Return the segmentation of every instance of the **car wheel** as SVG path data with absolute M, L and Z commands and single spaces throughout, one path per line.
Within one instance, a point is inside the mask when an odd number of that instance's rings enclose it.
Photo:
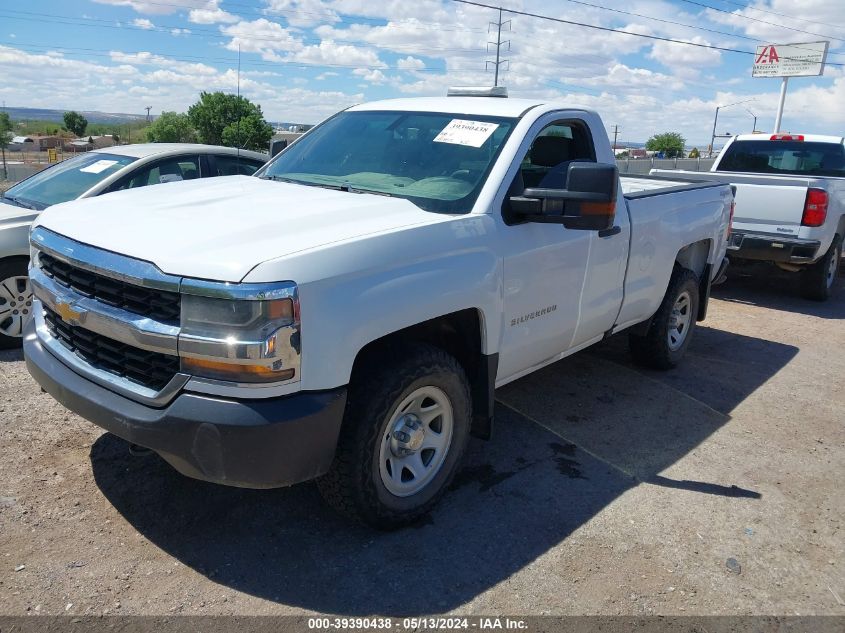
M 345 414 L 334 462 L 329 472 L 318 480 L 318 487 L 327 502 L 341 512 L 379 529 L 392 529 L 413 522 L 430 510 L 446 490 L 458 468 L 469 437 L 471 402 L 468 382 L 464 371 L 455 359 L 440 349 L 422 343 L 395 347 L 355 373 L 365 378 L 351 382 Z
M 658 310 L 654 315 L 645 335 L 629 334 L 629 346 L 635 362 L 656 369 L 671 369 L 679 363 L 691 341 L 695 329 L 699 303 L 699 281 L 694 272 L 676 265 L 671 278 L 665 296 Z
M 27 269 L 28 263 L 26 258 L 12 258 L 0 262 L 0 349 L 9 349 L 21 347 L 23 331 L 32 315 L 32 307 L 33 297 Z
M 811 300 L 820 301 L 826 301 L 832 296 L 839 270 L 842 253 L 842 242 L 841 237 L 837 235 L 826 254 L 818 261 L 805 269 L 801 276 L 801 290 L 804 297 Z

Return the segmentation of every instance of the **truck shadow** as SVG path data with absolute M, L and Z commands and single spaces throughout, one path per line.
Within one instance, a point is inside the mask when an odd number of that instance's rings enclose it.
M 712 297 L 735 303 L 759 306 L 787 312 L 793 312 L 828 319 L 845 319 L 845 264 L 840 265 L 840 275 L 836 282 L 835 295 L 827 302 L 818 302 L 802 298 L 800 287 L 800 275 L 780 270 L 773 266 L 762 264 L 755 264 L 729 270 L 727 282 L 712 288 Z
M 740 340 L 740 349 L 755 349 L 767 359 L 749 371 L 737 365 L 721 381 L 734 389 L 728 398 L 705 394 L 713 403 L 679 395 L 678 388 L 617 362 L 618 340 L 594 353 L 581 353 L 505 387 L 498 392 L 497 425 L 491 442 L 472 441 L 465 465 L 444 500 L 428 518 L 414 527 L 385 534 L 349 523 L 324 506 L 313 484 L 261 491 L 228 488 L 183 478 L 157 457 L 128 458 L 126 443 L 107 433 L 98 439 L 90 453 L 95 481 L 108 500 L 136 530 L 162 550 L 220 585 L 293 607 L 335 614 L 421 615 L 454 610 L 514 574 L 556 546 L 628 490 L 643 482 L 698 493 L 735 497 L 734 503 L 758 503 L 761 494 L 743 487 L 743 481 L 722 481 L 716 471 L 705 481 L 677 480 L 660 474 L 730 420 L 728 411 L 784 366 L 796 352 L 795 348 L 757 339 Z M 692 346 L 703 357 L 721 345 L 722 332 L 702 328 Z M 708 362 L 694 356 L 691 364 Z
M 13 349 L 9 350 L 0 350 L 0 362 L 7 362 L 22 361 L 24 358 L 23 353 L 21 349 Z

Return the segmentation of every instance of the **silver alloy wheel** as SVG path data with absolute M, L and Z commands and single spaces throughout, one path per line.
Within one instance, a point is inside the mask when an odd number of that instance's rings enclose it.
M 381 480 L 387 491 L 398 497 L 406 497 L 420 492 L 436 475 L 442 466 L 451 445 L 454 417 L 451 403 L 445 392 L 435 386 L 426 386 L 415 390 L 400 402 L 387 424 L 379 451 L 379 471 Z
M 668 346 L 671 351 L 677 351 L 683 344 L 689 331 L 692 318 L 691 309 L 691 297 L 688 291 L 684 291 L 678 297 L 672 309 L 669 321 L 668 342 Z
M 32 304 L 33 298 L 29 278 L 25 276 L 13 276 L 0 281 L 0 333 L 10 337 L 21 337 L 25 326 L 32 315 Z
M 826 284 L 827 288 L 832 287 L 836 277 L 840 263 L 841 255 L 842 254 L 841 247 L 837 247 L 830 260 L 828 267 L 826 278 Z

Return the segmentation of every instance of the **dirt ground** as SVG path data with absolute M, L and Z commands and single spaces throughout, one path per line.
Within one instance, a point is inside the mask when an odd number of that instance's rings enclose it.
M 346 523 L 323 505 L 312 483 L 272 492 L 229 489 L 183 478 L 157 457 L 130 457 L 126 444 L 67 411 L 42 392 L 26 372 L 20 352 L 0 352 L 0 614 L 350 614 L 419 615 L 435 613 L 536 615 L 545 614 L 834 614 L 845 615 L 845 389 L 845 287 L 831 303 L 819 304 L 800 299 L 792 278 L 763 279 L 735 276 L 718 290 L 681 369 L 664 373 L 645 371 L 630 364 L 623 335 L 500 389 L 493 441 L 473 441 L 465 469 L 436 511 L 418 527 L 384 534 Z

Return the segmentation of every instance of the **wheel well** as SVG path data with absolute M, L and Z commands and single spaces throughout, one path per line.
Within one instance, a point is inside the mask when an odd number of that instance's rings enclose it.
M 697 277 L 701 278 L 707 264 L 710 251 L 711 239 L 705 239 L 685 246 L 681 249 L 676 256 L 676 263 L 683 267 L 695 273 Z
M 368 363 L 376 361 L 383 349 L 409 342 L 421 342 L 440 348 L 455 358 L 463 368 L 470 383 L 473 405 L 473 435 L 489 437 L 489 427 L 493 412 L 493 393 L 498 355 L 488 356 L 482 354 L 482 316 L 478 309 L 466 309 L 422 322 L 386 335 L 369 343 L 359 351 L 352 368 L 351 382 Z

